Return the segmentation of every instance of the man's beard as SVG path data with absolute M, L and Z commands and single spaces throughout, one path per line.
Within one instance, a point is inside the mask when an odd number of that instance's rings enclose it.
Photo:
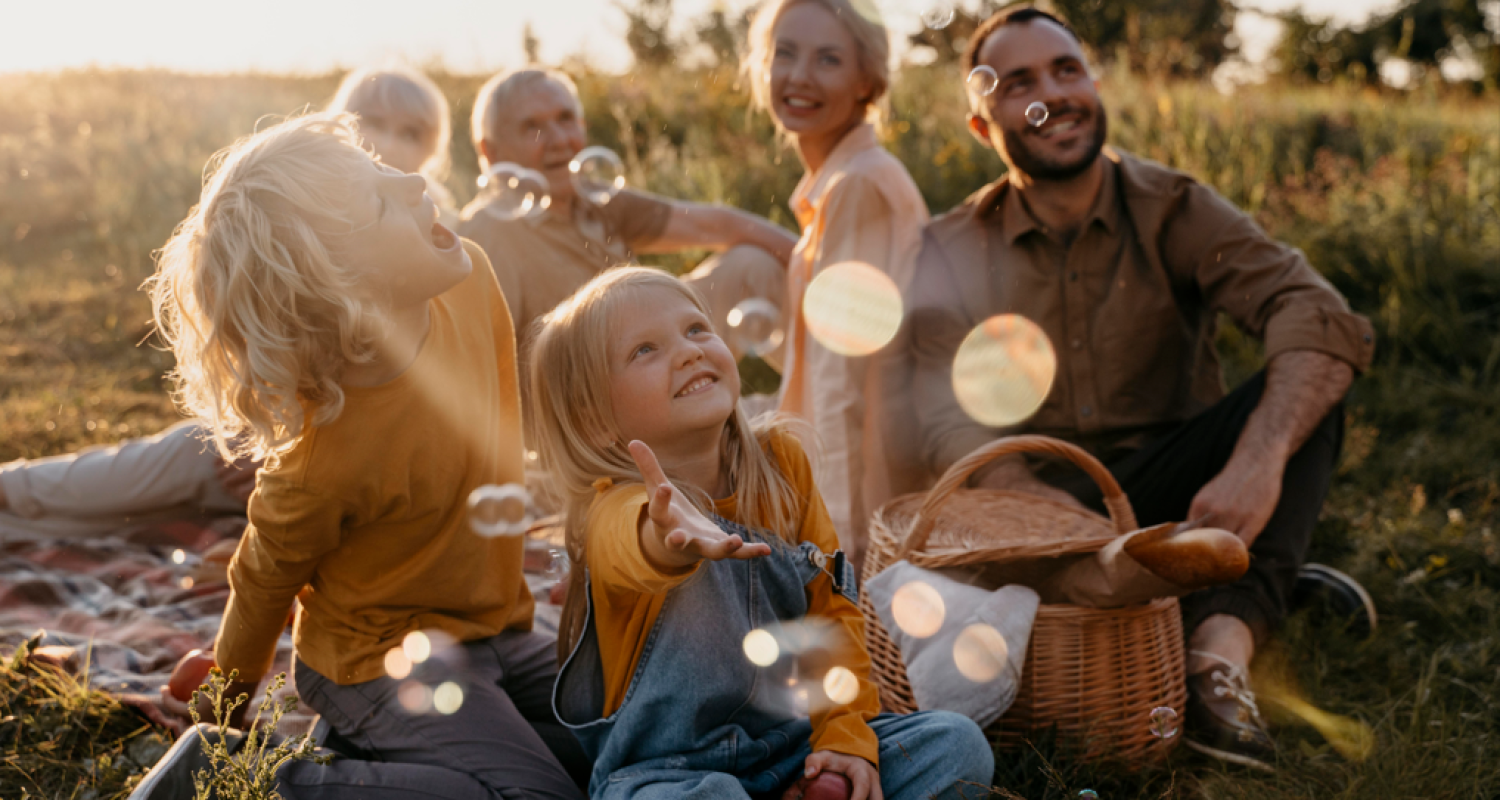
M 1107 118 L 1101 103 L 1096 103 L 1089 113 L 1095 124 L 1095 133 L 1085 152 L 1072 161 L 1060 161 L 1039 156 L 1030 149 L 1026 136 L 1022 132 L 1002 126 L 1002 135 L 1012 168 L 1033 179 L 1058 181 L 1073 178 L 1088 169 L 1099 156 L 1107 137 Z M 1071 109 L 1063 108 L 1055 113 L 1064 113 Z

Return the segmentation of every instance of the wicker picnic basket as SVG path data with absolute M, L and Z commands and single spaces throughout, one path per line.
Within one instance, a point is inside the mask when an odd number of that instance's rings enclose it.
M 1004 438 L 976 450 L 949 469 L 930 492 L 899 497 L 879 509 L 872 520 L 862 583 L 901 559 L 927 569 L 964 568 L 975 571 L 988 586 L 1022 581 L 1047 569 L 1050 557 L 1094 552 L 1117 536 L 1138 527 L 1128 500 L 1106 467 L 1079 448 L 1048 437 L 1030 435 Z M 1180 737 L 1159 737 L 1151 731 L 1151 711 L 1164 705 L 1181 717 L 1186 699 L 1182 629 L 1177 599 L 1163 598 L 1117 610 L 1043 604 L 1038 611 L 1026 656 L 1022 684 L 1010 709 L 985 732 L 997 747 L 1019 746 L 1024 738 L 1056 725 L 1059 741 L 1090 758 L 1105 757 L 1136 765 L 1163 759 Z M 994 460 L 1014 453 L 1064 457 L 1083 469 L 1101 487 L 1110 518 L 1034 495 L 1000 490 L 963 488 L 972 473 Z M 867 594 L 861 589 L 860 603 L 867 620 L 867 643 L 883 704 L 889 711 L 918 711 L 899 652 L 881 623 Z

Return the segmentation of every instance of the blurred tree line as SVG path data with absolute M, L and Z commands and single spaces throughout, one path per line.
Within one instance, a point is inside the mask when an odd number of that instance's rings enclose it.
M 1479 88 L 1500 87 L 1500 0 L 1403 0 L 1394 8 L 1357 25 L 1343 26 L 1293 10 L 1270 15 L 1282 22 L 1283 30 L 1266 66 L 1270 73 L 1295 81 L 1330 81 L 1337 77 L 1360 83 L 1379 82 L 1382 65 L 1393 58 L 1409 65 L 1411 77 L 1418 79 L 1449 61 L 1462 66 L 1453 74 Z M 1123 65 L 1138 73 L 1202 78 L 1239 53 L 1240 42 L 1233 32 L 1237 13 L 1261 13 L 1250 4 L 1239 6 L 1230 0 L 1045 0 L 1039 4 L 1067 18 L 1101 63 Z M 736 65 L 743 50 L 751 11 L 721 3 L 688 22 L 685 32 L 673 33 L 674 0 L 613 0 L 625 20 L 625 39 L 639 65 L 663 67 L 686 57 L 721 65 Z M 912 52 L 923 59 L 943 63 L 957 62 L 979 22 L 1014 0 L 970 0 L 951 4 L 953 21 L 941 29 L 925 28 L 907 38 Z

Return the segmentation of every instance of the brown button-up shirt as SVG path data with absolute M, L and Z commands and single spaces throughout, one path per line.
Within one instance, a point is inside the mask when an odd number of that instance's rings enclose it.
M 927 226 L 910 293 L 907 340 L 917 369 L 913 390 L 926 460 L 939 472 L 997 436 L 1032 431 L 1072 441 L 1107 459 L 1215 404 L 1226 393 L 1214 341 L 1220 311 L 1264 343 L 1267 360 L 1289 350 L 1317 350 L 1365 370 L 1373 353 L 1373 330 L 1296 249 L 1276 241 L 1218 193 L 1181 173 L 1106 147 L 1103 183 L 1095 204 L 1071 242 L 1038 224 L 1006 177 L 994 182 Z M 1008 429 L 991 428 L 969 418 L 955 399 L 951 372 L 955 351 L 968 332 L 992 315 L 1020 314 L 1042 327 L 1058 357 L 1057 375 L 1042 407 L 1029 421 Z

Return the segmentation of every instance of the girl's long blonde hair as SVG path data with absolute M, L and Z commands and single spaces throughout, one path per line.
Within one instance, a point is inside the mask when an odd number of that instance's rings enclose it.
M 622 438 L 610 402 L 610 366 L 605 343 L 612 341 L 612 322 L 623 300 L 644 289 L 663 289 L 679 293 L 712 320 L 704 301 L 682 281 L 662 271 L 640 267 L 622 267 L 601 273 L 539 321 L 532 345 L 530 373 L 533 406 L 531 438 L 565 508 L 566 548 L 573 566 L 559 630 L 559 659 L 565 659 L 581 634 L 585 607 L 586 528 L 588 511 L 596 495 L 595 482 L 604 477 L 616 484 L 644 482 Z M 753 427 L 739 403 L 724 425 L 721 454 L 737 499 L 738 523 L 769 531 L 794 544 L 804 503 L 767 450 L 771 437 L 787 433 L 790 423 L 774 418 Z M 669 474 L 669 479 L 705 513 L 713 513 L 712 499 Z
M 201 198 L 159 253 L 157 271 L 147 282 L 157 328 L 177 356 L 172 376 L 177 403 L 188 413 L 209 422 L 219 453 L 227 459 L 246 456 L 275 461 L 298 442 L 308 427 L 333 421 L 343 409 L 344 394 L 337 381 L 346 364 L 369 361 L 381 316 L 376 308 L 356 298 L 358 275 L 342 264 L 328 243 L 354 232 L 349 210 L 355 198 L 353 184 L 371 158 L 359 145 L 352 115 L 324 113 L 291 119 L 244 138 L 216 154 L 209 162 Z
M 327 110 L 331 112 L 348 112 L 356 115 L 377 109 L 405 114 L 423 122 L 435 143 L 434 151 L 420 167 L 418 172 L 427 180 L 429 193 L 440 206 L 452 207 L 454 200 L 444 184 L 451 170 L 451 147 L 452 127 L 450 106 L 443 92 L 430 78 L 419 72 L 401 67 L 362 68 L 351 71 L 341 83 Z
M 756 11 L 748 33 L 748 49 L 740 67 L 750 86 L 754 105 L 770 115 L 771 111 L 770 67 L 775 53 L 774 35 L 776 24 L 787 10 L 797 5 L 810 4 L 824 8 L 842 22 L 855 41 L 859 66 L 872 85 L 871 97 L 864 99 L 866 120 L 878 124 L 883 116 L 884 106 L 883 102 L 891 83 L 891 47 L 889 33 L 878 10 L 871 0 L 766 0 Z

